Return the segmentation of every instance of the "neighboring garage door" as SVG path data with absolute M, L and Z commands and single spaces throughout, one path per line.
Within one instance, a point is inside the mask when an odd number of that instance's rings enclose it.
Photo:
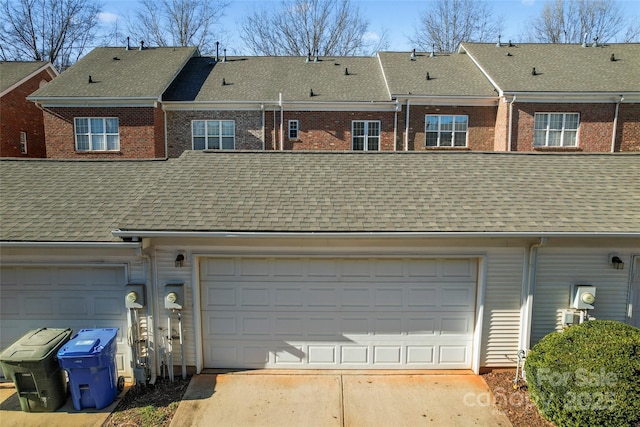
M 206 368 L 411 369 L 471 369 L 477 281 L 477 259 L 418 259 L 220 258 L 202 259 L 200 270 L 204 364 Z
M 1 331 L 1 348 L 5 348 L 30 330 L 43 327 L 54 328 L 71 328 L 74 333 L 84 328 L 119 328 L 117 362 L 119 375 L 124 375 L 129 369 L 130 357 L 126 340 L 127 334 L 127 316 L 124 305 L 124 288 L 126 281 L 124 267 L 88 267 L 46 266 L 38 267 L 14 266 L 0 269 Z

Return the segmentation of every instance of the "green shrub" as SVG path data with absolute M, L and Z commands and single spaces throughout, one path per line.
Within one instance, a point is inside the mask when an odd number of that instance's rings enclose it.
M 528 388 L 532 399 L 543 416 L 560 427 L 571 426 L 637 426 L 640 421 L 640 329 L 619 322 L 602 320 L 593 320 L 569 328 L 562 332 L 554 332 L 546 336 L 532 348 L 525 361 L 525 369 Z

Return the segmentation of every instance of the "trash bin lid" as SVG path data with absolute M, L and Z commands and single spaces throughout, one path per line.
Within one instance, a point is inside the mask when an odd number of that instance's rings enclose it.
M 118 328 L 106 328 L 104 329 L 82 329 L 68 342 L 58 351 L 58 358 L 79 357 L 86 357 L 100 354 L 105 347 L 108 347 L 115 338 L 117 334 Z
M 68 340 L 72 333 L 71 329 L 40 328 L 35 330 L 30 331 L 6 349 L 0 355 L 0 360 L 6 362 L 37 361 L 45 359 L 52 352 Z

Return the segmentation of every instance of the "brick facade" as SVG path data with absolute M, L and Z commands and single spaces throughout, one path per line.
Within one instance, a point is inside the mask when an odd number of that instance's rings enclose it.
M 617 129 L 616 136 L 616 151 L 629 152 L 640 152 L 640 104 L 621 104 L 619 108 Z
M 535 113 L 553 112 L 580 113 L 578 136 L 578 150 L 586 152 L 611 152 L 611 140 L 613 129 L 613 122 L 615 110 L 615 104 L 591 103 L 580 104 L 576 103 L 521 103 L 515 102 L 513 110 L 513 139 L 515 151 L 553 150 L 576 150 L 575 148 L 533 148 L 534 132 L 534 119 Z
M 500 98 L 497 107 L 497 111 L 496 115 L 494 144 L 493 151 L 509 151 L 508 143 L 509 121 L 509 103 L 504 98 Z
M 43 112 L 32 102 L 25 99 L 39 88 L 42 82 L 48 82 L 53 79 L 48 71 L 44 70 L 0 98 L 0 157 L 20 157 L 43 158 L 47 156 L 45 141 L 45 133 Z M 26 132 L 27 150 L 26 154 L 21 153 L 20 132 Z
M 394 112 L 361 112 L 339 111 L 284 111 L 283 138 L 283 150 L 351 151 L 352 147 L 352 121 L 380 121 L 380 151 L 393 151 L 394 141 Z M 265 150 L 280 150 L 280 110 L 266 111 L 265 130 L 266 137 Z M 289 139 L 288 130 L 289 120 L 299 120 L 299 134 L 297 139 Z
M 436 149 L 448 149 L 445 147 L 427 148 L 425 131 L 426 121 L 426 115 L 467 115 L 469 119 L 468 126 L 467 149 L 477 151 L 493 151 L 494 145 L 497 107 L 489 106 L 435 106 L 409 105 L 409 132 L 408 151 L 424 151 Z M 397 150 L 404 150 L 404 145 L 406 129 L 406 105 L 403 105 L 403 110 L 398 113 L 398 133 Z M 449 149 L 461 149 L 458 147 Z
M 168 151 L 169 157 L 178 157 L 186 150 L 191 150 L 193 146 L 192 139 L 192 120 L 235 120 L 235 150 L 262 150 L 263 145 L 262 138 L 262 111 L 167 111 Z
M 142 158 L 164 158 L 164 124 L 163 113 L 160 108 L 148 107 L 51 107 L 45 109 L 44 114 L 46 135 L 47 157 L 52 158 L 100 158 L 119 159 Z M 119 117 L 119 123 L 120 151 L 76 151 L 75 146 L 74 121 L 75 117 Z

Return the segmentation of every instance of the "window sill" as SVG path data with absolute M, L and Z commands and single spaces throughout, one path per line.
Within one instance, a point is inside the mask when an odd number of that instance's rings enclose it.
M 547 152 L 581 152 L 584 150 L 583 149 L 579 147 L 575 147 L 547 146 L 534 146 L 533 149 L 534 151 Z
M 107 150 L 94 150 L 80 151 L 76 150 L 75 153 L 80 155 L 101 154 L 107 154 L 120 155 L 123 153 L 119 150 L 115 151 Z
M 441 146 L 437 147 L 425 147 L 427 151 L 436 151 L 440 150 L 451 151 L 470 151 L 472 150 L 468 147 L 464 147 L 458 146 L 452 147 L 444 146 Z

